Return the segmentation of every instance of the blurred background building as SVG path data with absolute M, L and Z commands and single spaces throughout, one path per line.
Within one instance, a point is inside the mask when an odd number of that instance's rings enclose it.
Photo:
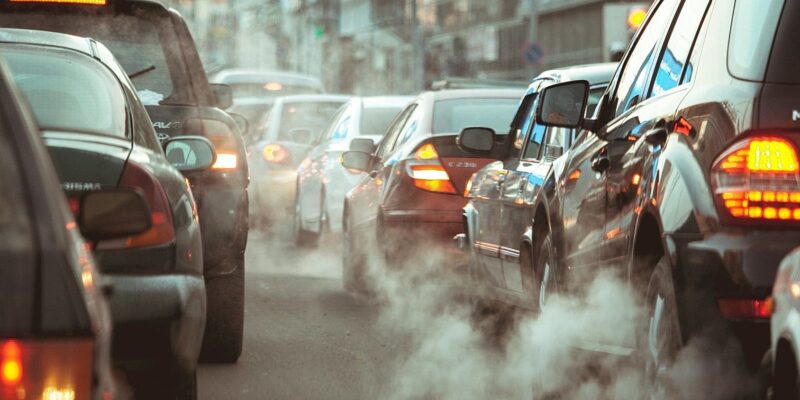
M 442 79 L 459 78 L 471 80 L 526 81 L 545 69 L 571 65 L 612 60 L 620 56 L 646 13 L 651 0 L 284 0 L 166 0 L 187 18 L 210 74 L 232 67 L 292 70 L 320 77 L 330 92 L 362 94 L 398 93 L 415 93 Z

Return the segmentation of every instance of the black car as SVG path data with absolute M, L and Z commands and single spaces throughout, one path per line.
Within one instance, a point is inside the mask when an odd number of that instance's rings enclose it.
M 238 359 L 242 348 L 244 296 L 244 258 L 248 229 L 248 193 L 249 176 L 244 144 L 234 119 L 219 108 L 227 108 L 232 102 L 231 89 L 223 85 L 209 85 L 193 40 L 185 22 L 179 14 L 157 2 L 146 0 L 79 0 L 66 3 L 46 1 L 0 2 L 0 26 L 54 31 L 94 38 L 108 46 L 132 80 L 149 114 L 160 140 L 183 135 L 201 135 L 212 141 L 217 151 L 217 161 L 210 170 L 187 173 L 197 202 L 203 236 L 204 275 L 208 289 L 208 320 L 203 352 L 206 359 L 232 362 Z
M 508 140 L 495 147 L 495 132 L 488 128 L 464 130 L 458 142 L 465 150 L 479 154 L 493 151 L 498 158 L 474 174 L 467 186 L 468 201 L 463 213 L 465 233 L 456 236 L 460 246 L 470 254 L 470 275 L 477 300 L 499 299 L 524 308 L 537 309 L 544 297 L 536 277 L 548 274 L 546 265 L 543 271 L 529 270 L 532 245 L 530 231 L 534 215 L 533 205 L 549 170 L 562 168 L 564 157 L 575 138 L 576 130 L 561 128 L 546 129 L 534 121 L 538 94 L 543 89 L 555 83 L 579 79 L 589 80 L 590 86 L 590 106 L 595 105 L 604 91 L 616 68 L 614 63 L 563 68 L 544 72 L 532 81 L 512 122 Z M 488 144 L 492 146 L 480 148 Z
M 110 361 L 111 345 L 111 318 L 105 296 L 109 288 L 100 275 L 94 259 L 81 234 L 92 240 L 121 238 L 141 233 L 150 226 L 150 214 L 142 195 L 129 189 L 115 189 L 91 192 L 80 199 L 81 210 L 80 225 L 76 224 L 59 187 L 59 182 L 32 116 L 11 78 L 5 64 L 0 61 L 0 181 L 6 187 L 15 189 L 0 191 L 0 255 L 3 261 L 0 273 L 0 399 L 18 399 L 20 393 L 28 393 L 28 398 L 61 399 L 107 399 L 116 396 Z
M 150 121 L 127 76 L 107 48 L 93 40 L 49 32 L 9 29 L 0 29 L 0 52 L 9 65 L 12 77 L 29 103 L 42 131 L 43 138 L 75 214 L 81 214 L 79 198 L 88 192 L 117 188 L 126 188 L 142 194 L 152 215 L 150 228 L 142 233 L 112 240 L 93 241 L 93 247 L 99 264 L 114 286 L 115 294 L 111 301 L 115 330 L 113 360 L 128 373 L 135 387 L 177 388 L 181 398 L 194 398 L 196 389 L 195 372 L 206 320 L 206 293 L 203 278 L 203 251 L 196 206 L 188 182 L 174 167 L 190 172 L 211 167 L 215 157 L 212 144 L 206 138 L 186 136 L 165 141 L 166 155 L 156 137 Z M 168 378 L 167 383 L 152 378 Z
M 584 119 L 588 83 L 579 81 L 556 84 L 542 91 L 536 122 L 552 126 L 584 129 L 570 151 L 564 171 L 545 182 L 534 221 L 533 242 L 538 244 L 532 259 L 534 271 L 546 263 L 556 266 L 554 276 L 546 285 L 549 291 L 578 292 L 586 278 L 605 268 L 618 271 L 644 297 L 647 314 L 638 328 L 637 343 L 627 343 L 646 359 L 646 373 L 655 388 L 666 387 L 664 373 L 682 346 L 691 338 L 713 332 L 740 338 L 748 366 L 758 368 L 769 344 L 770 295 L 780 261 L 800 240 L 800 168 L 797 155 L 800 99 L 796 92 L 800 79 L 797 72 L 800 2 L 779 0 L 769 1 L 660 0 L 654 3 L 645 22 L 632 43 L 592 119 Z M 715 336 L 711 343 L 726 343 Z

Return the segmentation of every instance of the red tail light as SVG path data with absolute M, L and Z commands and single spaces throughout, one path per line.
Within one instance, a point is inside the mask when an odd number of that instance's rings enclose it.
M 290 163 L 291 157 L 289 151 L 284 147 L 278 144 L 268 144 L 262 151 L 262 156 L 264 160 L 270 163 L 279 164 L 286 164 Z
M 432 144 L 427 143 L 417 149 L 412 158 L 407 161 L 407 174 L 413 181 L 415 186 L 419 188 L 427 191 L 450 194 L 456 194 L 457 192 L 454 187 L 447 172 L 440 163 L 438 153 Z
M 94 347 L 92 339 L 74 339 L 37 341 L 29 340 L 0 340 L 0 399 L 24 399 L 63 400 L 88 399 L 92 397 Z
M 129 160 L 125 166 L 119 186 L 141 190 L 152 212 L 152 227 L 146 232 L 120 240 L 109 241 L 98 244 L 99 249 L 116 249 L 123 248 L 127 249 L 156 246 L 171 243 L 175 238 L 171 209 L 165 192 L 159 181 L 141 166 Z
M 717 204 L 726 215 L 738 220 L 767 221 L 800 221 L 800 188 L 798 158 L 795 146 L 786 139 L 779 137 L 752 137 L 741 141 L 722 154 L 715 162 L 712 171 L 712 177 Z
M 767 319 L 771 317 L 773 310 L 773 298 L 765 299 L 719 299 L 718 302 L 721 313 L 725 318 L 733 320 L 742 319 Z

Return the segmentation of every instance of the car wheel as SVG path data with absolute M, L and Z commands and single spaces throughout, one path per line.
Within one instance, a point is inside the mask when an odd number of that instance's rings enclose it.
M 206 280 L 207 302 L 207 320 L 201 355 L 201 361 L 227 363 L 235 363 L 242 353 L 243 341 L 244 312 L 245 272 L 244 253 L 236 257 L 236 268 L 231 274 L 213 278 Z
M 645 299 L 646 313 L 645 317 L 641 323 L 637 338 L 638 343 L 637 347 L 644 366 L 644 386 L 648 392 L 646 398 L 653 399 L 668 399 L 674 397 L 668 377 L 670 369 L 681 347 L 681 334 L 674 288 L 667 258 L 662 257 L 655 267 L 650 277 Z
M 304 229 L 302 225 L 302 210 L 299 199 L 299 191 L 295 202 L 294 229 L 294 237 L 296 245 L 302 247 L 314 247 L 317 245 L 319 238 L 319 233 L 312 232 Z
M 533 280 L 536 276 L 541 277 L 538 281 L 538 288 L 536 294 L 538 310 L 543 311 L 547 303 L 559 292 L 557 259 L 555 253 L 552 242 L 552 234 L 548 231 L 546 235 L 541 242 L 535 254 L 535 262 L 533 266 Z

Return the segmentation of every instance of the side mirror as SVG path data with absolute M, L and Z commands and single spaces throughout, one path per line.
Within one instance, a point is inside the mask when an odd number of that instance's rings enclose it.
M 150 209 L 144 198 L 138 191 L 129 189 L 115 189 L 113 190 L 94 191 L 86 194 L 82 197 L 78 222 L 83 236 L 92 241 L 97 241 L 122 238 L 138 234 L 146 231 L 151 227 L 152 221 Z
M 582 80 L 561 83 L 550 86 L 541 91 L 536 114 L 536 122 L 542 125 L 555 127 L 576 128 L 580 128 L 583 126 L 585 110 L 588 102 L 589 85 L 588 81 Z
M 233 91 L 231 87 L 227 85 L 223 84 L 210 84 L 211 88 L 216 100 L 217 107 L 224 110 L 230 108 L 233 104 Z
M 349 147 L 349 151 L 356 151 L 365 153 L 369 154 L 373 154 L 377 148 L 377 146 L 373 140 L 368 138 L 355 138 L 350 141 Z
M 167 160 L 172 166 L 182 172 L 189 172 L 206 170 L 216 162 L 216 153 L 213 145 L 208 139 L 198 136 L 180 136 L 169 139 L 163 143 Z
M 342 154 L 341 163 L 347 169 L 369 173 L 373 171 L 377 163 L 377 157 L 365 152 L 357 151 L 347 151 Z
M 247 118 L 240 114 L 234 113 L 229 113 L 239 129 L 240 132 L 243 137 L 248 137 L 251 133 L 251 127 L 250 123 Z
M 290 136 L 293 142 L 304 144 L 312 144 L 313 135 L 311 130 L 306 128 L 296 128 L 298 129 L 293 129 L 289 131 Z
M 463 128 L 458 137 L 457 143 L 461 148 L 467 151 L 484 153 L 489 152 L 494 148 L 496 134 L 494 130 L 490 128 L 474 127 Z

